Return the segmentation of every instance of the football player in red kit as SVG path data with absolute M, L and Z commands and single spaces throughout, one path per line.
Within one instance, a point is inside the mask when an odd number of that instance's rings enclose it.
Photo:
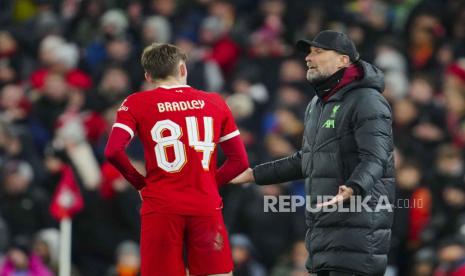
M 136 93 L 127 97 L 120 106 L 105 151 L 105 156 L 140 193 L 142 198 L 141 217 L 141 236 L 142 276 L 180 276 L 186 274 L 183 249 L 186 248 L 187 264 L 190 275 L 232 275 L 233 266 L 229 242 L 222 215 L 222 201 L 217 189 L 248 168 L 247 155 L 232 115 L 224 100 L 217 94 L 204 92 L 186 85 L 187 70 L 185 62 L 187 57 L 178 47 L 168 44 L 153 44 L 144 50 L 141 61 L 145 71 L 145 78 L 155 85 L 155 89 Z M 146 176 L 141 175 L 131 164 L 125 152 L 126 147 L 136 133 L 143 144 L 146 164 Z M 220 145 L 227 158 L 219 169 L 216 164 L 217 145 Z

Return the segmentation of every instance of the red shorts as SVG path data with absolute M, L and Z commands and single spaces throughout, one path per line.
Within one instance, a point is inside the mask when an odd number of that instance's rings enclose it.
M 228 234 L 223 221 L 221 210 L 218 215 L 210 216 L 188 216 L 172 214 L 150 213 L 141 216 L 141 276 L 186 276 L 183 251 L 185 246 L 187 253 L 187 266 L 191 275 L 203 275 L 229 273 L 233 268 L 232 257 L 228 238 Z

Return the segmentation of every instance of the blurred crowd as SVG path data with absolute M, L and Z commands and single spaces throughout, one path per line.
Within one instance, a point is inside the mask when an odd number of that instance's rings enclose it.
M 0 276 L 18 275 L 23 271 L 35 276 L 55 275 L 57 271 L 59 252 L 59 224 L 50 214 L 50 201 L 66 167 L 71 167 L 84 199 L 84 209 L 73 218 L 73 275 L 93 276 L 110 275 L 137 276 L 140 262 L 138 252 L 140 199 L 137 193 L 102 156 L 116 110 L 127 95 L 152 87 L 144 79 L 139 60 L 142 49 L 153 42 L 168 42 L 176 44 L 188 53 L 189 84 L 199 89 L 221 93 L 232 110 L 248 152 L 251 165 L 289 155 L 300 148 L 303 128 L 303 112 L 311 96 L 303 56 L 292 47 L 297 39 L 311 38 L 322 29 L 333 29 L 346 32 L 355 42 L 363 59 L 373 63 L 384 71 L 386 84 L 384 95 L 393 106 L 396 153 L 397 196 L 392 246 L 387 275 L 465 275 L 465 2 L 457 0 L 334 0 L 328 1 L 306 0 L 0 0 Z M 304 195 L 303 180 L 289 183 L 259 187 L 255 185 L 227 186 L 220 190 L 224 200 L 225 221 L 230 234 L 236 276 L 306 276 L 305 221 L 302 207 L 291 213 L 263 213 L 264 195 Z M 139 171 L 145 171 L 141 144 L 135 139 L 127 150 Z

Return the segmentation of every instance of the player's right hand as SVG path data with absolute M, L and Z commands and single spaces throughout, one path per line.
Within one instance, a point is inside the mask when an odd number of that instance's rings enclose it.
M 242 184 L 246 183 L 255 182 L 255 181 L 252 168 L 248 168 L 240 174 L 229 183 L 232 184 Z

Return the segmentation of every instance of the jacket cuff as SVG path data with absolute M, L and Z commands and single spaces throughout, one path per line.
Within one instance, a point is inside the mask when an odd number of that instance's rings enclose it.
M 261 164 L 253 168 L 253 174 L 255 182 L 258 185 L 267 185 L 276 183 L 276 178 L 278 177 L 274 174 L 273 163 L 271 162 L 266 162 L 268 163 Z
M 363 190 L 360 185 L 357 184 L 353 182 L 350 182 L 346 184 L 346 186 L 352 188 L 353 192 L 354 197 L 355 196 L 360 195 L 364 196 L 362 195 L 364 194 Z

